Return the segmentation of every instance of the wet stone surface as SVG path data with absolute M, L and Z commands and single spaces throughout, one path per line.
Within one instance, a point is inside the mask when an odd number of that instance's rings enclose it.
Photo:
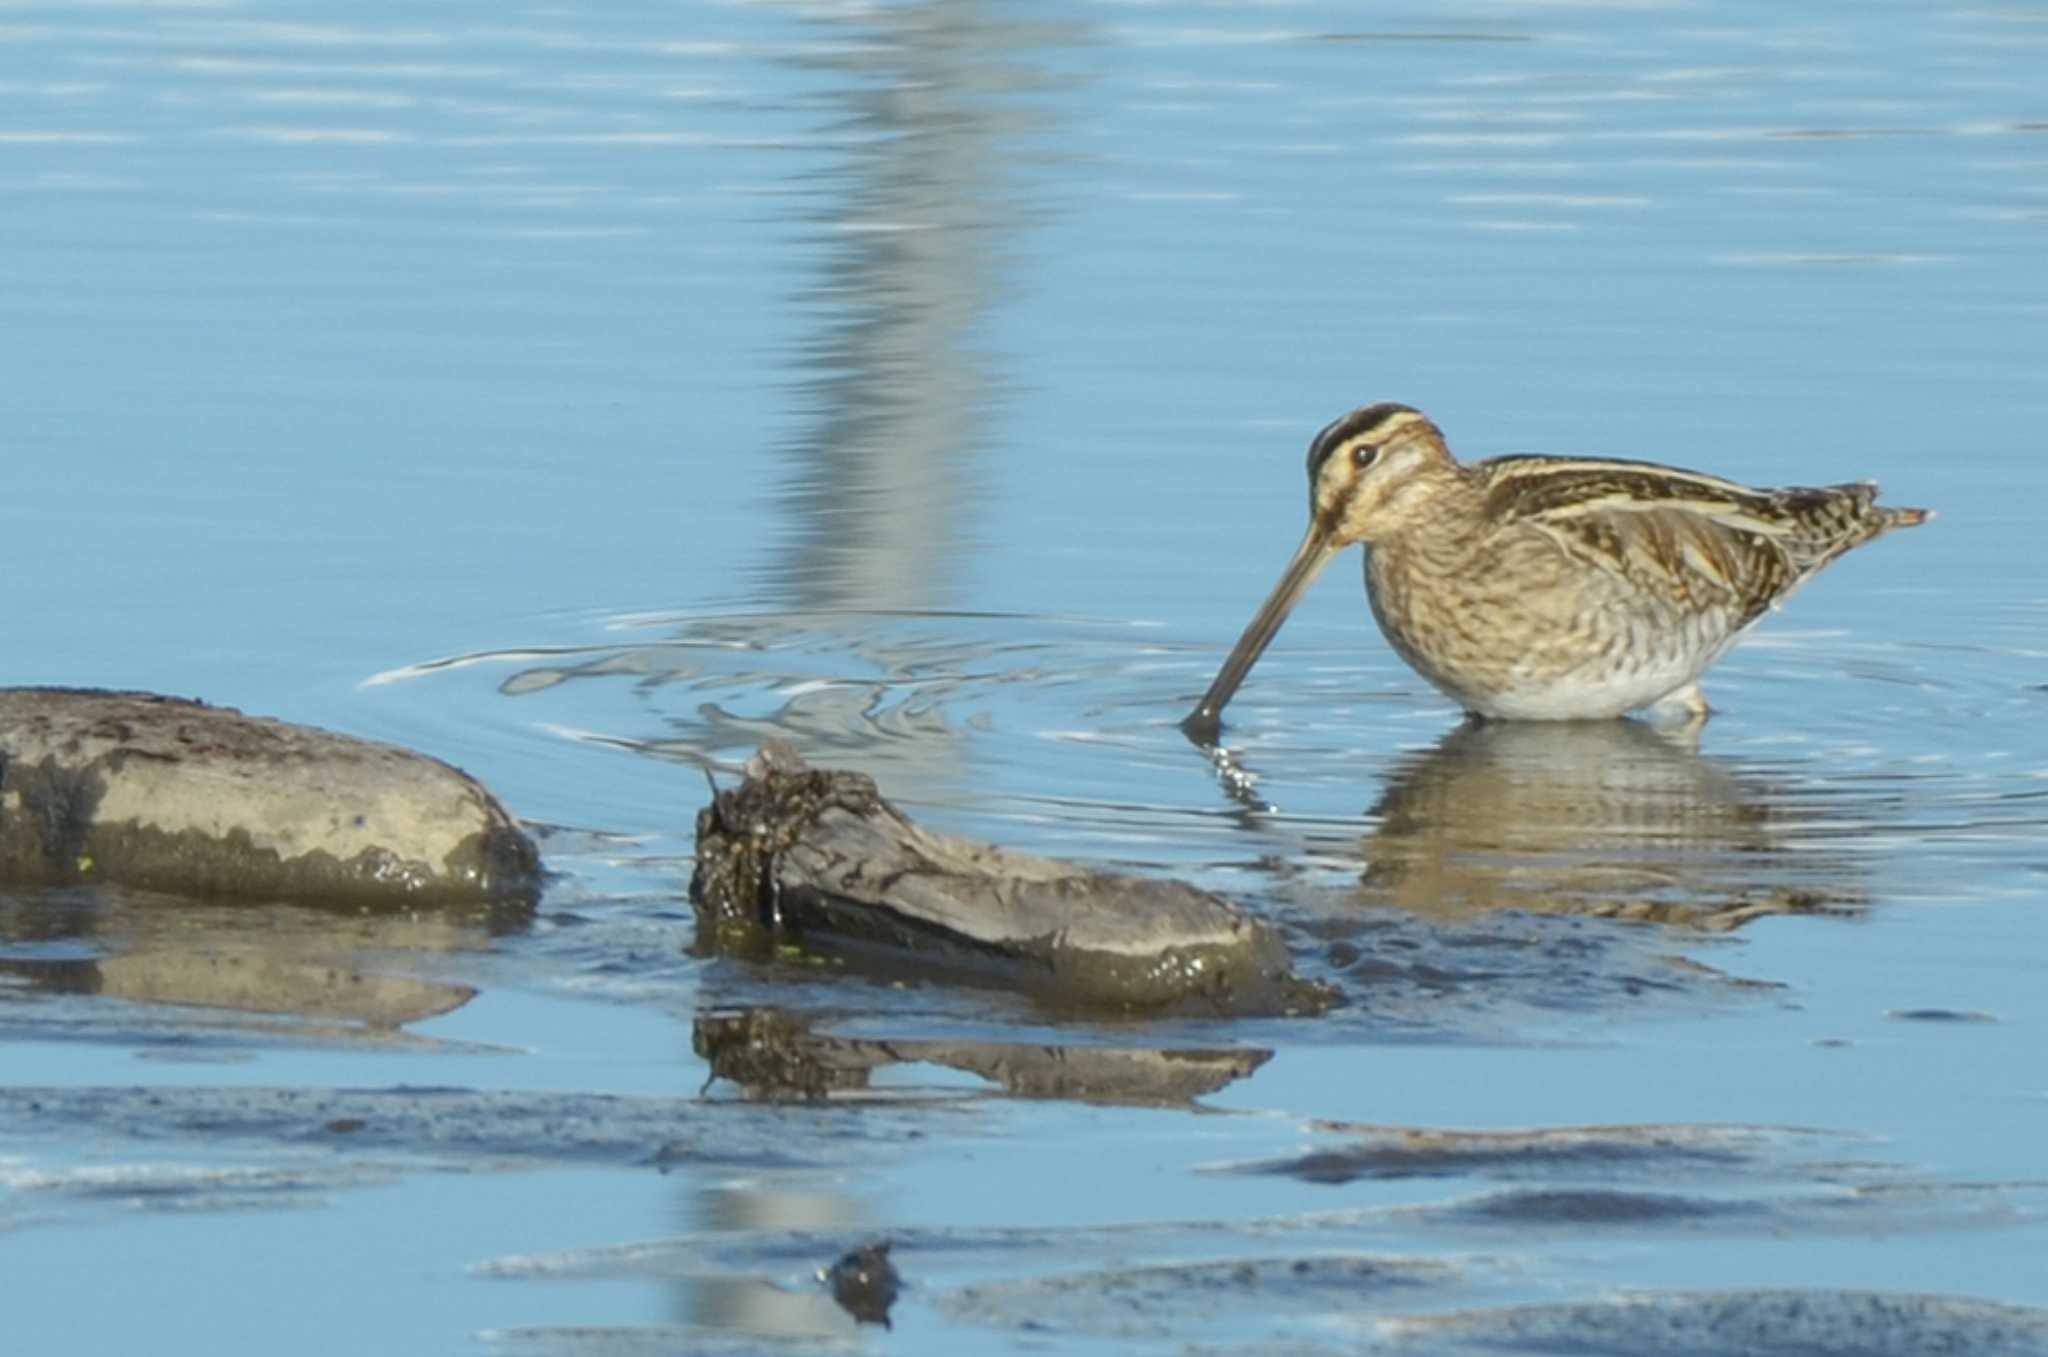
M 997 985 L 1027 991 L 1055 1009 L 1105 1013 L 1310 1014 L 1328 1006 L 1335 995 L 1293 976 L 1283 943 L 1264 923 L 1218 897 L 1183 883 L 1106 872 L 922 829 L 895 810 L 865 774 L 812 769 L 787 745 L 773 744 L 748 762 L 744 784 L 716 795 L 697 818 L 696 866 L 689 887 L 704 944 L 758 952 L 782 938 L 876 954 L 901 969 L 922 968 L 933 980 Z
M 539 890 L 539 858 L 531 842 L 496 797 L 459 769 L 410 750 L 196 702 L 145 693 L 53 688 L 0 688 L 0 879 L 39 886 L 105 881 L 123 886 L 198 895 L 327 900 L 390 906 L 531 901 Z

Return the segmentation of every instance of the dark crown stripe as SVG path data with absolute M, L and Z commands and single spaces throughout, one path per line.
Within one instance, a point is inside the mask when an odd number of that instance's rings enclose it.
M 1377 430 L 1397 417 L 1420 415 L 1413 407 L 1391 402 L 1381 402 L 1356 409 L 1327 425 L 1311 442 L 1307 462 L 1311 480 L 1318 474 L 1321 466 L 1337 449 Z

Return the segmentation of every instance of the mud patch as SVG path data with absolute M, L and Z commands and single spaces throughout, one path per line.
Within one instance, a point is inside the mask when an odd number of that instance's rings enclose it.
M 160 1212 L 197 1211 L 235 1212 L 324 1206 L 334 1192 L 391 1182 L 395 1176 L 389 1169 L 371 1165 L 339 1164 L 249 1167 L 139 1163 L 33 1170 L 0 1166 L 0 1184 L 15 1198 L 1 1220 L 12 1215 L 15 1225 L 65 1214 L 67 1206 Z
M 2048 1350 L 2048 1311 L 1956 1297 L 1826 1289 L 1647 1294 L 1598 1303 L 1513 1307 L 1400 1318 L 1384 1322 L 1379 1332 L 1396 1347 L 1440 1353 L 1584 1354 L 1588 1357 L 1635 1357 L 1646 1352 L 1668 1357 L 1720 1357 L 1733 1352 L 1752 1357 L 1923 1357 L 1931 1353 L 1968 1353 L 1975 1357 L 2038 1357 Z
M 1258 1312 L 1268 1324 L 1287 1316 L 1321 1316 L 1407 1304 L 1427 1304 L 1467 1287 L 1469 1268 L 1438 1259 L 1350 1255 L 1255 1257 L 1137 1267 L 1111 1267 L 1093 1271 L 965 1286 L 945 1293 L 934 1302 L 940 1313 L 959 1323 L 1051 1335 L 1067 1331 L 1127 1339 L 1171 1337 L 1188 1326 Z
M 846 1165 L 880 1144 L 899 1144 L 929 1132 L 946 1105 L 925 1103 L 793 1109 L 661 1097 L 404 1087 L 385 1089 L 49 1087 L 0 1089 L 0 1138 L 98 1137 L 138 1144 L 244 1146 L 247 1153 L 281 1150 L 346 1151 L 397 1167 L 488 1169 L 595 1164 L 666 1169 L 692 1165 L 761 1169 L 804 1169 Z M 963 1116 L 950 1129 L 969 1129 Z
M 1360 1179 L 1402 1179 L 1468 1176 L 1553 1179 L 1566 1175 L 1647 1178 L 1662 1182 L 1678 1175 L 1761 1171 L 1773 1153 L 1802 1142 L 1823 1143 L 1840 1137 L 1809 1129 L 1683 1124 L 1650 1124 L 1479 1131 L 1319 1122 L 1313 1129 L 1346 1137 L 1343 1143 L 1291 1157 L 1230 1166 L 1235 1172 L 1284 1174 L 1317 1183 L 1340 1184 Z

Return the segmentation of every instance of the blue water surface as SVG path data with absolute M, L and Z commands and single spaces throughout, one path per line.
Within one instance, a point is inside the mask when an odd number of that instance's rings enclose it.
M 1012 1098 L 929 1060 L 891 1070 L 846 1121 L 773 1122 L 788 1160 L 617 1154 L 554 1162 L 532 1144 L 452 1160 L 72 1114 L 3 1124 L 0 1211 L 12 1329 L 34 1350 L 715 1350 L 1118 1351 L 1379 1342 L 1351 1313 L 1249 1302 L 1214 1322 L 1051 1309 L 1031 1328 L 959 1299 L 971 1283 L 1195 1258 L 1347 1253 L 1450 1259 L 1491 1281 L 1408 1308 L 1600 1300 L 1625 1289 L 1874 1288 L 2048 1309 L 2036 1147 L 2048 1133 L 2037 1054 L 2048 869 L 2048 575 L 2038 543 L 2048 405 L 2048 19 L 2036 7 L 1456 3 L 1402 12 L 1323 3 L 447 4 L 55 1 L 0 7 L 0 350 L 10 481 L 0 503 L 7 656 L 0 682 L 148 688 L 399 742 L 463 764 L 531 823 L 556 874 L 532 927 L 492 936 L 150 904 L 0 896 L 0 1084 L 78 1091 L 433 1088 L 680 1099 L 698 1115 L 757 1115 L 691 1048 L 698 1014 L 772 1004 L 873 1039 L 1262 1049 L 1272 1058 L 1191 1109 Z M 1229 710 L 1234 784 L 1176 730 L 1303 528 L 1302 449 L 1332 416 L 1381 398 L 1426 408 L 1465 457 L 1532 451 L 1653 458 L 1766 485 L 1878 480 L 1939 517 L 1836 564 L 1709 676 L 1718 713 L 1693 751 L 1593 735 L 1571 747 L 1460 744 L 1457 713 L 1385 649 L 1346 560 L 1307 599 Z M 690 956 L 691 817 L 767 735 L 864 771 L 919 818 L 1025 849 L 1201 882 L 1328 942 L 1350 1002 L 1327 1021 L 1064 1023 L 1010 997 Z M 1648 1187 L 1767 1200 L 1777 1228 L 1477 1228 L 1427 1214 L 1502 1188 L 1482 1172 L 1338 1184 L 1232 1168 L 1343 1141 L 1334 1123 L 1485 1129 L 1635 1124 L 1800 1128 L 1749 1174 Z M 38 987 L 50 969 L 260 936 L 476 997 L 368 1035 Z M 813 1280 L 843 1244 L 885 1234 L 911 1282 L 893 1332 L 855 1326 Z M 1428 962 L 1376 987 L 1334 945 Z M 1710 927 L 1605 919 L 1625 900 Z

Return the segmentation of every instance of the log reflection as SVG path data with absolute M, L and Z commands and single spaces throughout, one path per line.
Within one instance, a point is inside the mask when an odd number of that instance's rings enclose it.
M 1170 1106 L 1185 1104 L 1248 1076 L 1271 1057 L 1271 1050 L 1239 1047 L 1175 1048 L 1140 1045 L 1047 1045 L 994 1040 L 853 1037 L 815 1031 L 815 1017 L 777 1007 L 701 1012 L 694 1022 L 693 1047 L 711 1065 L 714 1077 L 731 1080 L 748 1098 L 769 1101 L 813 1101 L 865 1091 L 876 1072 L 896 1064 L 927 1063 L 973 1073 L 1015 1097 L 1076 1100 L 1101 1104 Z

